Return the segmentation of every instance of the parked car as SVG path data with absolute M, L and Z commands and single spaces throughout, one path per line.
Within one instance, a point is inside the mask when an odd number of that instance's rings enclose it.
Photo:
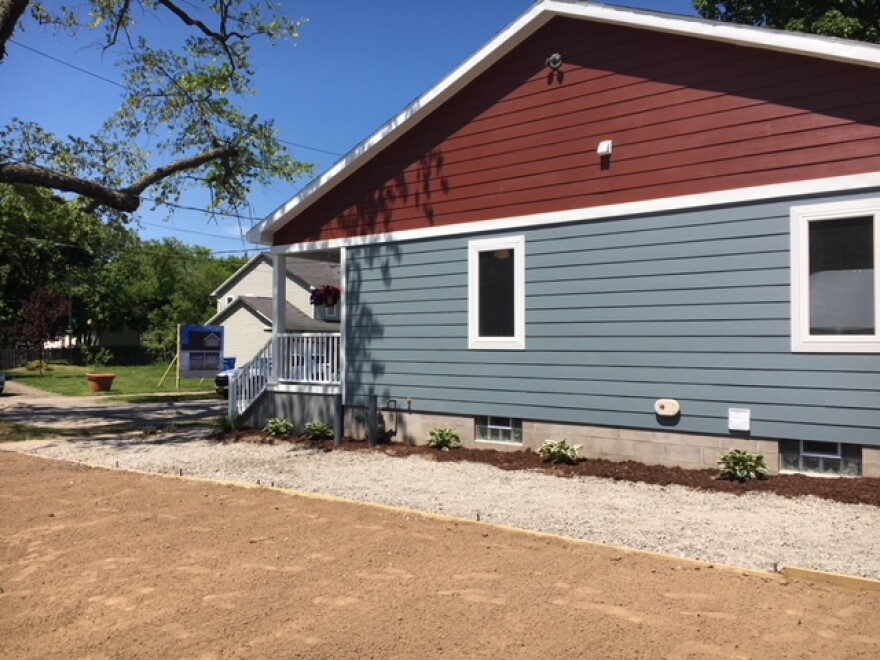
M 232 376 L 237 374 L 242 370 L 239 368 L 234 368 L 219 372 L 215 377 L 215 390 L 217 394 L 223 398 L 228 398 L 228 393 L 229 381 Z
M 240 375 L 244 369 L 247 373 L 247 375 L 262 379 L 264 373 L 271 368 L 271 360 L 268 358 L 257 358 L 239 368 L 228 369 L 220 372 L 215 376 L 215 390 L 218 395 L 224 398 L 228 398 L 229 381 L 231 377 Z

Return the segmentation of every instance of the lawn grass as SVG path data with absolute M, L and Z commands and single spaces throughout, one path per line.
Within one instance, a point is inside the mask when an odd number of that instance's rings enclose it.
M 180 381 L 180 390 L 176 390 L 174 371 L 170 373 L 161 386 L 158 385 L 168 365 L 163 363 L 144 366 L 84 367 L 60 365 L 51 365 L 51 371 L 29 371 L 23 368 L 6 371 L 19 383 L 53 393 L 72 396 L 94 395 L 89 389 L 86 373 L 116 373 L 110 392 L 96 394 L 107 395 L 138 395 L 159 393 L 180 394 L 192 398 L 195 393 L 201 394 L 205 398 L 214 397 L 214 384 L 209 380 L 186 379 Z

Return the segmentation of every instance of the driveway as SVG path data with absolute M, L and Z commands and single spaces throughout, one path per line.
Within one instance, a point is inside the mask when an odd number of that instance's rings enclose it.
M 108 397 L 74 397 L 51 394 L 13 381 L 6 382 L 6 387 L 0 398 L 0 420 L 46 427 L 92 429 L 98 426 L 111 432 L 115 427 L 152 426 L 211 419 L 226 414 L 226 402 L 219 399 L 188 401 L 177 401 L 173 400 L 136 404 Z

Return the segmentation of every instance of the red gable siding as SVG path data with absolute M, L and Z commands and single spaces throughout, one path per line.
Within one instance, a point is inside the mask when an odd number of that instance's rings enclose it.
M 274 234 L 276 245 L 420 228 L 850 174 L 880 171 L 880 73 L 875 69 L 634 29 L 556 18 Z M 543 62 L 554 51 L 565 57 L 560 76 L 552 75 Z M 595 152 L 599 141 L 613 139 L 614 155 L 604 165 Z

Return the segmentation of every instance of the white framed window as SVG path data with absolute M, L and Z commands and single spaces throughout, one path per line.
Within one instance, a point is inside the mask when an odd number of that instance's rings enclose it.
M 484 416 L 476 417 L 475 424 L 475 440 L 485 442 L 498 442 L 522 444 L 522 421 L 518 419 Z
M 525 236 L 513 236 L 469 241 L 468 292 L 469 348 L 493 350 L 525 350 Z
M 791 209 L 791 318 L 792 352 L 880 352 L 880 305 L 877 300 L 880 289 L 880 199 L 795 207 Z
M 330 307 L 324 307 L 323 315 L 325 319 L 338 319 L 338 304 Z

